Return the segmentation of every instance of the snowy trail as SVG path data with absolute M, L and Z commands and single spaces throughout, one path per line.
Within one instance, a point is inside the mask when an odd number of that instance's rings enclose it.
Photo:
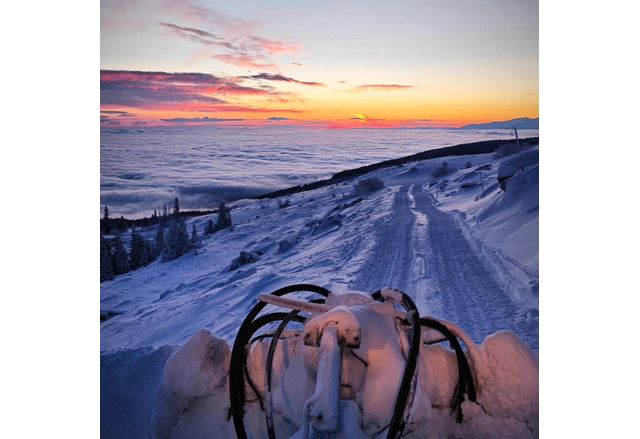
M 437 209 L 431 196 L 419 185 L 405 185 L 396 194 L 393 210 L 390 217 L 376 224 L 376 246 L 351 286 L 356 290 L 370 291 L 387 286 L 401 289 L 412 296 L 423 313 L 451 320 L 465 329 L 476 342 L 481 342 L 487 335 L 502 329 L 511 329 L 525 340 L 534 350 L 538 349 L 538 322 L 521 317 L 521 312 L 476 255 L 452 216 Z
M 395 196 L 391 216 L 378 221 L 374 228 L 376 232 L 376 244 L 370 256 L 363 265 L 350 285 L 351 289 L 367 292 L 371 292 L 384 287 L 394 287 L 408 292 L 414 290 L 414 280 L 412 274 L 413 254 L 411 250 L 412 235 L 416 220 L 410 208 L 408 190 L 410 185 L 403 185 Z

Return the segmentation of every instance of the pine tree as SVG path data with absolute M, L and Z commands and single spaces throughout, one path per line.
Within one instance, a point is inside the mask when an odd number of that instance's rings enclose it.
M 206 235 L 210 235 L 216 232 L 215 227 L 212 219 L 209 219 L 205 227 L 204 234 Z
M 196 229 L 195 222 L 192 225 L 192 229 L 190 242 L 191 248 L 196 249 L 198 245 L 199 240 Z
M 129 261 L 128 256 L 121 239 L 119 235 L 117 235 L 114 241 L 113 250 L 113 273 L 117 275 L 126 273 L 130 271 Z
M 111 230 L 111 226 L 108 207 L 105 204 L 104 208 L 103 223 L 104 233 L 108 235 Z
M 176 197 L 174 200 L 174 208 L 173 213 L 176 217 L 179 216 L 180 208 L 179 203 L 179 199 Z
M 130 269 L 134 270 L 142 266 L 142 258 L 145 247 L 145 241 L 140 234 L 132 228 L 131 237 L 130 267 Z
M 169 261 L 177 258 L 188 252 L 191 247 L 188 232 L 187 234 L 186 224 L 183 219 L 179 218 L 172 222 L 167 232 L 164 248 L 163 257 L 163 261 Z
M 118 223 L 117 227 L 120 232 L 122 232 L 126 231 L 127 227 L 126 221 L 124 217 L 121 215 L 122 216 L 118 219 Z
M 157 256 L 155 245 L 150 241 L 146 241 L 146 245 L 148 254 L 148 263 L 154 262 L 157 258 L 158 254 Z
M 155 257 L 159 256 L 162 252 L 164 248 L 164 228 L 162 223 L 160 223 L 157 230 L 156 234 L 155 243 Z
M 143 247 L 140 259 L 140 267 L 146 266 L 152 262 L 155 258 L 154 250 L 152 246 L 149 241 L 143 239 Z
M 168 216 L 168 209 L 166 203 L 164 203 L 163 206 L 163 213 L 162 215 L 165 223 Z
M 107 280 L 113 279 L 114 275 L 113 270 L 113 258 L 111 250 L 111 246 L 107 240 L 102 236 L 100 238 L 100 282 Z
M 216 231 L 228 228 L 228 227 L 232 226 L 232 223 L 229 209 L 228 209 L 224 203 L 221 203 L 219 207 L 218 219 L 216 227 Z

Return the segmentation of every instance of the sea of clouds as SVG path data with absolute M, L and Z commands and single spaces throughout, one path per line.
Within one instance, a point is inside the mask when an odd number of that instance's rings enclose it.
M 226 127 L 194 126 L 188 127 L 150 127 L 131 129 L 101 129 L 101 206 L 108 205 L 113 216 L 138 217 L 147 216 L 164 204 L 171 205 L 174 197 L 179 197 L 182 209 L 212 209 L 221 201 L 231 201 L 249 197 L 331 176 L 335 172 L 431 149 L 482 140 L 514 138 L 509 130 L 396 129 L 366 129 L 334 130 L 293 127 L 230 128 Z M 538 136 L 538 130 L 524 130 L 519 133 L 521 137 Z

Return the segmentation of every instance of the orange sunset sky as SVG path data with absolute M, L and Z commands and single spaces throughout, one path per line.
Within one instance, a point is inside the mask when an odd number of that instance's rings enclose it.
M 101 127 L 160 125 L 295 125 L 334 128 L 369 127 L 459 126 L 469 123 L 538 116 L 538 5 L 536 1 L 334 1 L 312 2 L 288 1 L 147 1 L 101 0 Z

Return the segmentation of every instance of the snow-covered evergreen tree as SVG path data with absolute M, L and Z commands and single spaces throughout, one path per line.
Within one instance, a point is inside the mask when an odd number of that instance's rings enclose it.
M 158 255 L 156 253 L 156 249 L 154 243 L 147 239 L 146 244 L 147 250 L 149 255 L 148 259 L 148 263 L 150 263 L 156 260 Z
M 168 215 L 168 209 L 166 204 L 167 203 L 163 204 L 162 219 L 162 221 L 161 221 L 163 225 L 167 223 Z
M 164 231 L 163 222 L 159 223 L 158 228 L 156 233 L 155 244 L 155 249 L 154 247 L 156 257 L 160 255 L 162 252 L 164 248 Z
M 105 204 L 104 208 L 103 221 L 103 225 L 104 233 L 108 235 L 111 230 L 111 225 L 108 208 Z
M 122 216 L 118 219 L 117 220 L 117 227 L 120 232 L 122 232 L 126 231 L 127 227 L 126 221 L 124 217 L 124 216 L 120 215 Z
M 133 270 L 143 266 L 142 261 L 142 257 L 145 247 L 145 241 L 140 234 L 132 228 L 131 239 L 130 264 L 130 268 Z
M 113 279 L 114 275 L 113 270 L 113 258 L 111 250 L 111 246 L 107 240 L 102 236 L 100 238 L 100 282 L 107 280 Z
M 174 200 L 174 208 L 173 213 L 175 216 L 179 216 L 180 208 L 179 203 L 179 199 L 176 197 Z
M 185 221 L 181 218 L 178 218 L 172 222 L 168 229 L 164 245 L 163 261 L 169 261 L 177 258 L 188 252 L 191 248 L 189 237 L 186 227 Z
M 140 259 L 140 267 L 146 266 L 155 260 L 156 257 L 154 249 L 151 243 L 147 240 L 143 240 L 143 248 Z
M 204 233 L 205 235 L 209 235 L 215 233 L 216 230 L 212 219 L 209 219 L 205 227 Z
M 199 241 L 199 236 L 198 238 L 195 222 L 192 225 L 192 229 L 190 241 L 191 247 L 194 249 L 196 249 L 198 245 Z
M 232 226 L 232 223 L 229 209 L 227 207 L 224 203 L 221 203 L 219 207 L 217 226 L 216 224 L 216 230 L 220 230 L 225 229 Z
M 130 271 L 129 260 L 128 256 L 121 239 L 119 235 L 117 235 L 114 241 L 113 246 L 113 273 L 117 275 L 126 273 Z

